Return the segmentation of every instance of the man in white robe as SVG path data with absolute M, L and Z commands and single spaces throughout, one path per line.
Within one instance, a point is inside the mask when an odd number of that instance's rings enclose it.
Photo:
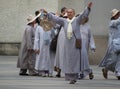
M 114 47 L 113 42 L 116 40 L 118 40 L 118 44 L 117 42 L 118 47 L 119 47 L 119 42 L 120 44 L 119 40 L 120 42 L 120 10 L 114 9 L 111 11 L 111 20 L 109 25 L 110 29 L 109 30 L 109 34 L 108 47 L 105 55 L 99 65 L 99 66 L 104 68 L 102 69 L 103 75 L 103 76 L 106 80 L 108 77 L 108 71 L 114 72 L 116 77 L 117 77 L 119 81 L 120 79 L 120 53 L 119 51 L 117 52 L 114 51 Z M 116 48 L 118 49 L 120 48 L 118 48 Z
M 90 77 L 88 78 L 93 79 L 94 75 L 93 77 L 92 69 L 90 68 L 88 55 L 89 47 L 93 53 L 94 51 L 95 53 L 95 48 L 96 50 L 94 39 L 91 31 L 90 26 L 88 23 L 89 18 L 87 18 L 83 19 L 84 20 L 80 23 L 81 25 L 80 26 L 80 30 L 82 41 L 81 57 L 81 66 L 83 67 L 80 76 L 81 74 L 80 78 L 83 78 L 87 76 L 88 74 L 89 76 Z M 84 69 L 84 66 L 89 66 L 88 69 Z
M 45 77 L 48 76 L 52 77 L 53 74 L 54 58 L 50 57 L 52 56 L 50 52 L 50 46 L 52 35 L 51 36 L 52 32 L 51 30 L 49 31 L 45 31 L 41 26 L 37 25 L 36 27 L 35 38 L 34 45 L 34 49 L 37 54 L 36 62 L 35 67 L 36 71 L 37 69 L 38 71 L 39 72 L 41 76 Z
M 47 13 L 48 17 L 48 19 L 54 21 L 58 24 L 62 25 L 64 29 L 65 33 L 65 39 L 64 54 L 64 59 L 63 66 L 62 70 L 64 74 L 65 72 L 65 76 L 66 80 L 69 80 L 70 82 L 70 84 L 74 84 L 78 78 L 78 74 L 81 70 L 80 59 L 81 61 L 80 56 L 80 49 L 76 48 L 75 43 L 77 37 L 79 40 L 81 37 L 79 27 L 80 29 L 80 24 L 79 24 L 82 20 L 83 18 L 88 17 L 92 3 L 90 2 L 87 7 L 84 11 L 84 12 L 79 15 L 79 16 L 75 18 L 75 10 L 73 9 L 68 9 L 67 12 L 68 19 L 66 19 L 58 17 L 55 16 L 50 13 L 48 13 L 45 11 L 43 12 Z M 76 36 L 76 38 L 75 37 L 74 35 L 73 37 L 73 30 Z
M 58 30 L 59 30 L 58 33 L 57 45 L 55 59 L 55 68 L 54 68 L 56 72 L 57 72 L 56 77 L 61 77 L 61 69 L 63 65 L 64 53 L 64 46 L 65 34 L 64 30 L 62 26 L 60 26 Z M 68 8 L 64 7 L 61 9 L 61 13 L 60 17 L 67 18 L 67 12 L 66 14 L 67 9 Z
M 31 15 L 29 16 L 28 16 L 27 20 L 28 22 L 24 33 L 23 38 L 21 45 L 21 47 L 18 58 L 17 67 L 20 68 L 20 72 L 19 75 L 28 75 L 27 73 L 27 69 L 29 71 L 29 75 L 32 75 L 32 76 L 37 75 L 37 73 L 34 68 L 35 66 L 35 61 L 36 59 L 35 54 L 33 49 L 34 41 L 34 33 L 35 29 L 34 26 L 36 22 L 37 21 L 35 21 L 37 17 L 35 17 Z

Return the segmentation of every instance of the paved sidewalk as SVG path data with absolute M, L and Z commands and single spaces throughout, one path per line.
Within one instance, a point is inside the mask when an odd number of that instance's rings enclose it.
M 101 68 L 100 68 L 97 66 L 93 65 L 91 66 L 93 70 L 95 78 L 93 80 L 89 80 L 88 77 L 83 80 L 78 80 L 78 82 L 77 83 L 73 85 L 69 84 L 70 83 L 64 80 L 64 74 L 62 78 L 47 78 L 31 76 L 20 76 L 18 75 L 19 69 L 16 68 L 17 58 L 17 56 L 0 56 L 0 89 L 120 89 L 120 81 L 118 80 L 117 79 L 114 75 L 114 74 L 110 72 L 109 75 L 109 79 L 104 79 L 102 76 Z

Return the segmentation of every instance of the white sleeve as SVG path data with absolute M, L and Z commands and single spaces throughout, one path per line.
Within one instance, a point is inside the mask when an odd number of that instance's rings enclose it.
M 39 50 L 40 44 L 39 46 L 40 42 L 40 34 L 39 30 L 42 30 L 38 27 L 37 27 L 35 32 L 35 36 L 34 45 L 34 50 Z
M 93 35 L 91 31 L 90 26 L 88 26 L 89 36 L 89 40 L 90 44 L 89 44 L 91 49 L 96 49 L 96 48 Z
M 112 20 L 110 23 L 110 27 L 115 27 L 119 25 L 120 25 L 120 17 L 116 20 Z

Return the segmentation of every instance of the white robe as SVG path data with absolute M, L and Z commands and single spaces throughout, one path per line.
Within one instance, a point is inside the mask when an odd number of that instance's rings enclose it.
M 91 49 L 95 49 L 96 48 L 95 45 L 94 39 L 92 34 L 91 31 L 90 27 L 87 23 L 83 25 L 80 25 L 80 29 L 82 41 L 82 45 L 81 54 L 81 60 L 82 64 L 81 62 L 81 68 L 82 66 L 84 70 L 84 66 L 89 66 L 86 68 L 89 68 L 82 71 L 84 74 L 84 76 L 88 75 L 91 71 L 92 72 L 90 68 L 88 54 L 89 47 Z
M 61 28 L 58 38 L 57 45 L 57 47 L 55 59 L 55 66 L 58 68 L 62 69 L 63 65 L 64 53 L 64 47 L 65 35 L 64 30 L 65 29 Z
M 120 74 L 120 54 L 117 54 L 112 51 L 114 50 L 113 47 L 114 49 L 112 41 L 115 39 L 120 38 L 120 17 L 116 20 L 111 20 L 109 26 L 110 27 L 109 32 L 109 34 L 108 47 L 105 54 L 105 55 L 99 65 L 99 67 L 104 67 L 108 70 L 117 73 L 115 72 L 119 73 L 115 75 L 117 76 L 120 76 L 119 72 Z
M 36 73 L 34 68 L 36 59 L 35 56 L 37 56 L 33 53 L 35 52 L 30 53 L 29 54 L 28 49 L 33 49 L 34 41 L 34 34 L 35 36 L 34 32 L 35 30 L 32 26 L 28 25 L 27 25 L 23 35 L 23 40 L 22 38 L 21 46 L 19 54 L 17 63 L 17 67 L 23 69 L 28 69 L 29 70 L 29 74 L 31 75 L 35 73 Z
M 70 77 L 70 80 L 71 80 L 70 76 L 71 77 L 72 74 L 72 80 L 74 79 L 75 81 L 76 79 L 77 72 L 78 73 L 83 69 L 79 68 L 81 67 L 80 62 L 81 58 L 80 60 L 80 49 L 77 49 L 75 45 L 75 42 L 76 40 L 74 36 L 73 35 L 71 39 L 68 39 L 67 36 L 67 32 L 68 24 L 69 24 L 67 20 L 65 18 L 61 18 L 54 15 L 50 13 L 46 14 L 48 15 L 48 19 L 55 22 L 63 27 L 63 28 L 65 32 L 65 39 L 64 43 L 65 41 L 64 50 L 64 60 L 63 65 L 62 72 L 66 74 L 65 77 L 66 75 L 65 79 L 66 78 L 69 80 Z M 72 25 L 73 30 L 76 35 L 76 36 L 79 40 L 81 37 L 80 32 L 79 28 L 80 30 L 80 24 L 79 24 L 82 20 L 83 18 L 88 17 L 90 10 L 89 8 L 86 8 L 79 16 L 75 18 L 73 22 L 71 23 Z M 68 76 L 69 76 L 68 79 L 67 76 Z M 88 69 L 87 67 L 86 69 Z M 73 76 L 74 75 L 76 76 Z
M 51 64 L 50 53 L 50 47 L 49 49 L 50 45 L 51 37 L 48 44 L 46 45 L 45 46 L 44 38 L 44 34 L 45 32 L 42 27 L 38 26 L 36 29 L 35 36 L 35 43 L 34 41 L 35 45 L 34 43 L 34 49 L 40 50 L 39 56 L 38 54 L 37 56 L 35 68 L 37 70 L 42 71 L 46 71 L 53 70 L 51 69 L 51 65 L 50 62 Z M 50 37 L 51 35 L 51 31 L 47 31 L 47 32 L 49 35 Z
M 42 28 L 38 26 L 36 29 L 35 36 L 34 46 L 34 50 L 39 50 L 37 49 L 41 50 L 43 42 L 43 38 L 42 40 L 43 36 L 43 32 L 44 32 Z M 39 56 L 41 55 L 37 54 L 36 53 L 36 58 L 35 69 L 38 70 L 39 64 L 39 59 L 40 61 Z

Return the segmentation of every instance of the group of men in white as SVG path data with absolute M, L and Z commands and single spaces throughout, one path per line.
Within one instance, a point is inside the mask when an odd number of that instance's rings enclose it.
M 91 11 L 92 2 L 89 2 L 87 6 L 84 11 L 76 16 L 75 15 L 75 10 L 73 9 L 62 8 L 61 11 L 61 15 L 56 14 L 52 13 L 48 13 L 46 10 L 42 9 L 41 10 L 36 12 L 36 16 L 31 16 L 33 15 L 28 16 L 27 21 L 27 25 L 24 33 L 23 38 L 21 45 L 21 47 L 18 58 L 17 67 L 21 69 L 19 75 L 25 76 L 30 75 L 32 76 L 53 77 L 53 71 L 55 70 L 57 73 L 56 77 L 61 77 L 61 71 L 65 76 L 65 80 L 70 81 L 69 84 L 74 84 L 77 80 L 78 79 L 82 79 L 88 75 L 90 79 L 93 79 L 94 77 L 92 70 L 90 67 L 89 63 L 88 54 L 89 47 L 94 53 L 96 48 L 95 46 L 94 39 L 89 25 L 88 24 L 90 9 Z M 56 50 L 51 50 L 51 44 L 53 40 L 54 42 L 54 36 L 55 38 L 57 34 L 57 43 Z M 82 47 L 78 48 L 76 46 L 76 40 L 79 39 L 80 43 L 79 45 Z M 29 75 L 27 72 L 28 69 Z

